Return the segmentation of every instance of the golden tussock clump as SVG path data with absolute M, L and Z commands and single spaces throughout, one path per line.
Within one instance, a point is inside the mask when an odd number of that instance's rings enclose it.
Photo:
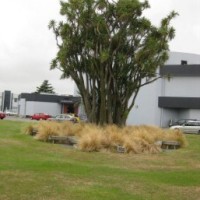
M 179 130 L 174 130 L 170 129 L 165 131 L 164 130 L 163 139 L 163 140 L 167 140 L 180 142 L 181 146 L 182 147 L 186 147 L 188 144 L 184 134 Z
M 43 122 L 39 122 L 37 130 L 37 135 L 36 133 L 35 139 L 37 139 L 43 141 L 47 141 L 48 137 L 54 135 L 61 135 L 62 131 L 61 128 L 58 123 L 54 122 L 50 122 L 42 121 Z
M 40 122 L 37 126 L 37 133 L 35 137 L 37 140 L 47 141 L 49 136 L 53 135 L 60 136 L 76 136 L 78 140 L 77 146 L 79 150 L 91 152 L 92 151 L 99 151 L 103 150 L 116 151 L 117 146 L 120 146 L 124 148 L 126 153 L 156 153 L 161 151 L 160 147 L 155 142 L 162 141 L 176 141 L 180 142 L 180 147 L 184 147 L 188 144 L 182 132 L 175 130 L 163 129 L 153 126 L 142 125 L 140 126 L 128 126 L 121 128 L 115 125 L 109 125 L 102 127 L 92 124 L 76 123 L 76 124 L 69 122 L 57 123 L 59 122 Z M 32 126 L 27 127 L 27 132 L 31 132 L 33 128 Z M 34 124 L 34 129 L 36 128 Z
M 91 128 L 87 127 L 84 130 L 83 134 L 81 135 L 79 140 L 78 147 L 81 150 L 90 152 L 93 151 L 99 151 L 105 147 L 106 138 L 102 131 L 99 127 L 96 127 L 96 129 Z M 87 133 L 86 131 L 87 129 Z
M 32 135 L 33 135 L 34 131 L 38 130 L 37 129 L 37 124 L 29 124 L 29 125 L 23 128 L 23 132 L 25 132 L 25 134 Z

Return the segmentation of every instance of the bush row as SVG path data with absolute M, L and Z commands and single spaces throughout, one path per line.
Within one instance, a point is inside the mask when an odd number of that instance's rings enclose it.
M 115 151 L 117 146 L 122 146 L 126 151 L 126 153 L 156 153 L 161 151 L 161 149 L 156 143 L 159 141 L 176 141 L 180 142 L 181 147 L 185 147 L 187 143 L 183 134 L 179 131 L 166 129 L 162 129 L 154 126 L 149 126 L 145 125 L 139 126 L 128 126 L 121 128 L 114 125 L 108 125 L 103 127 L 97 126 L 93 124 L 86 124 L 82 123 L 74 124 L 70 122 L 56 123 L 58 122 L 40 122 L 34 125 L 32 124 L 27 127 L 26 131 L 28 134 L 32 134 L 34 129 L 38 133 L 34 136 L 36 140 L 47 141 L 49 136 L 74 136 L 78 139 L 77 147 L 78 149 L 89 152 L 94 151 L 108 150 L 109 151 Z

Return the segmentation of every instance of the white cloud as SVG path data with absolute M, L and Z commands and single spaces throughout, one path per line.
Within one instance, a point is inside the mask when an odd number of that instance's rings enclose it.
M 60 80 L 59 78 L 61 74 L 58 70 L 49 71 L 50 61 L 55 57 L 57 51 L 55 39 L 53 33 L 48 28 L 48 24 L 51 19 L 59 20 L 61 18 L 59 14 L 60 7 L 59 0 L 0 0 L 0 22 L 1 26 L 0 37 L 0 91 L 10 90 L 16 93 L 27 92 L 33 92 L 46 78 L 53 86 L 57 93 L 69 93 L 73 94 L 74 90 L 74 86 L 72 80 Z M 176 30 L 176 37 L 170 44 L 170 49 L 174 51 L 179 51 L 200 54 L 200 27 L 199 22 L 200 14 L 199 10 L 200 6 L 200 1 L 196 0 L 149 0 L 151 7 L 145 13 L 152 21 L 154 24 L 158 24 L 162 18 L 166 16 L 170 11 L 174 10 L 178 12 L 179 16 L 173 20 L 173 25 Z
M 196 0 L 189 0 L 191 1 L 185 0 L 159 0 L 161 1 L 155 0 L 149 0 L 151 7 L 152 8 L 147 11 L 147 16 L 149 16 L 151 20 L 157 24 L 158 24 L 159 21 L 173 10 L 177 12 L 180 15 L 173 19 L 172 24 L 176 31 L 176 35 L 174 39 L 170 42 L 170 50 L 175 51 L 185 52 L 192 53 L 200 54 L 200 47 L 198 44 L 200 41 L 199 21 L 200 15 L 199 11 L 200 5 L 200 1 Z
M 51 60 L 55 57 L 57 49 L 55 39 L 53 33 L 48 28 L 48 24 L 51 19 L 60 19 L 59 12 L 60 6 L 59 1 L 41 0 L 43 1 L 37 0 L 0 0 L 1 7 L 0 8 L 0 22 L 1 26 L 0 39 L 0 56 L 1 60 L 0 67 L 0 91 L 7 90 L 11 90 L 16 93 L 27 92 L 34 92 L 39 85 L 46 79 L 52 84 L 57 93 L 73 94 L 74 90 L 74 83 L 70 80 L 60 80 L 61 73 L 57 70 L 49 71 Z

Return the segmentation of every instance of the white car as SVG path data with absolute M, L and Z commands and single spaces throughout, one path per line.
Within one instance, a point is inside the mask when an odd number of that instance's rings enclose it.
M 191 133 L 200 134 L 200 121 L 189 121 L 181 125 L 175 125 L 170 127 L 170 129 L 173 129 L 180 130 L 185 133 Z
M 48 118 L 48 121 L 58 121 L 56 122 L 68 121 L 75 122 L 76 119 L 74 119 L 76 118 L 69 114 L 62 114 L 58 115 L 54 116 L 56 117 Z

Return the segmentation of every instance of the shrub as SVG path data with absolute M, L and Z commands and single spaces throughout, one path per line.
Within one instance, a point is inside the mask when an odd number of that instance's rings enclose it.
M 180 131 L 174 130 L 166 130 L 153 126 L 141 125 L 143 126 L 128 126 L 120 128 L 115 125 L 108 125 L 104 127 L 100 127 L 93 124 L 88 124 L 80 123 L 74 124 L 70 122 L 56 123 L 58 122 L 39 122 L 37 128 L 38 132 L 35 138 L 39 140 L 46 141 L 50 135 L 67 136 L 75 136 L 78 138 L 78 142 L 77 147 L 81 150 L 90 152 L 93 151 L 99 151 L 104 149 L 112 151 L 117 149 L 117 146 L 121 146 L 125 148 L 126 153 L 156 153 L 161 151 L 160 147 L 155 143 L 158 141 L 163 141 L 167 140 L 180 142 L 182 148 L 188 145 L 184 136 Z M 26 127 L 29 133 L 33 127 Z
M 35 135 L 37 131 L 37 125 L 35 124 L 30 124 L 26 127 L 25 128 L 24 132 L 29 135 Z
M 54 135 L 60 135 L 62 133 L 61 128 L 58 123 L 54 122 L 48 122 L 44 121 L 46 122 L 40 122 L 38 125 L 38 132 L 35 137 L 37 139 L 43 141 L 47 141 L 48 137 Z
M 186 147 L 188 144 L 184 134 L 179 130 L 174 130 L 170 129 L 166 131 L 165 132 L 163 139 L 164 140 L 169 140 L 176 141 L 180 142 L 181 147 Z
M 104 134 L 102 134 L 102 130 L 99 128 L 94 129 L 90 127 L 90 128 L 88 127 L 86 128 L 87 132 L 84 132 L 81 136 L 79 140 L 78 147 L 81 150 L 90 152 L 93 151 L 100 151 L 104 146 L 104 142 L 105 144 L 106 139 Z

